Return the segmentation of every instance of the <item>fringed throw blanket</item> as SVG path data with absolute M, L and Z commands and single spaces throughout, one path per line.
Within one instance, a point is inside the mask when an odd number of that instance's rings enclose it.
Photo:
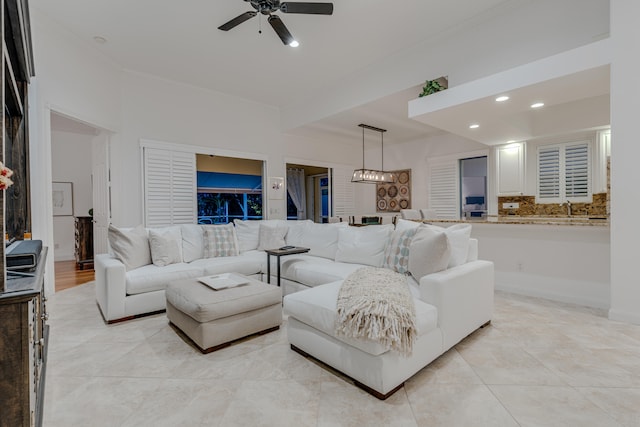
M 337 310 L 336 333 L 347 337 L 368 339 L 384 345 L 388 349 L 394 350 L 405 356 L 411 355 L 413 344 L 417 335 L 415 305 L 404 275 L 383 268 L 365 267 L 350 274 L 344 281 L 338 295 Z

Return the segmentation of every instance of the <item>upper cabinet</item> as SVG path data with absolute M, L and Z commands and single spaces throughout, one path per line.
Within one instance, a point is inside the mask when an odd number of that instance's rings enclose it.
M 496 190 L 497 196 L 512 196 L 524 194 L 525 158 L 525 142 L 520 143 L 515 143 L 497 147 L 495 148 L 496 168 Z

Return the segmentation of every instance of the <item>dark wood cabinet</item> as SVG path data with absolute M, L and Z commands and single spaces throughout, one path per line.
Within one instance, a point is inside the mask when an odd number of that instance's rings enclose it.
M 8 274 L 5 291 L 0 294 L 0 427 L 38 426 L 42 425 L 42 419 L 48 336 L 48 330 L 44 281 L 44 271 L 47 248 L 43 248 L 41 252 L 35 272 L 31 276 Z
M 94 254 L 93 235 L 93 217 L 75 217 L 75 257 L 77 268 L 82 270 L 86 266 L 92 267 L 93 263 Z

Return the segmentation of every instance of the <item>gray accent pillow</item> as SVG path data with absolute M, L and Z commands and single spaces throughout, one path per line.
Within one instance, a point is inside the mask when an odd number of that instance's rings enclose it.
M 146 230 L 142 225 L 127 231 L 117 228 L 109 224 L 108 233 L 108 240 L 115 257 L 123 263 L 127 271 L 146 265 L 151 264 L 151 254 Z
M 414 278 L 419 281 L 423 276 L 447 269 L 451 253 L 451 249 L 447 234 L 442 230 L 426 227 L 420 227 L 414 236 L 410 244 L 408 266 L 409 271 Z

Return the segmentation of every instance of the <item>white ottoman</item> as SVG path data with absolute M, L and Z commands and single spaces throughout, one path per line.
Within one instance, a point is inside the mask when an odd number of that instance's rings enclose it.
M 264 333 L 278 329 L 282 321 L 282 289 L 247 277 L 248 284 L 216 291 L 194 279 L 187 279 L 170 284 L 166 290 L 166 301 L 167 316 L 171 324 L 190 339 L 205 354 L 229 345 L 234 341 L 258 333 Z

